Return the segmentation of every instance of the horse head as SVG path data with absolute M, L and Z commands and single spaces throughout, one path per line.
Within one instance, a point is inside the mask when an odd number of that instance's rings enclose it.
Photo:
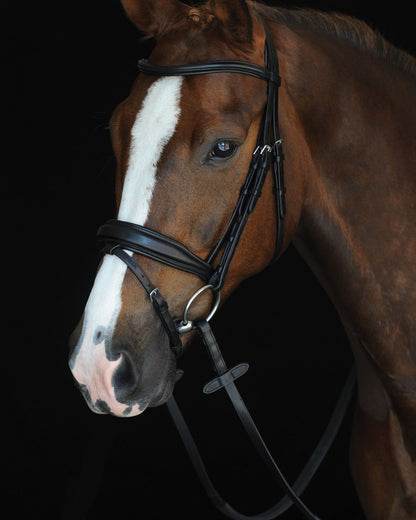
M 139 74 L 128 97 L 114 110 L 110 125 L 113 148 L 117 160 L 116 193 L 119 220 L 156 231 L 184 245 L 197 257 L 206 259 L 224 233 L 236 205 L 251 163 L 267 101 L 267 83 L 260 78 L 241 74 L 215 73 L 192 76 Z M 117 256 L 106 254 L 102 260 L 82 318 L 72 337 L 71 370 L 93 412 L 123 416 L 137 415 L 148 407 L 163 404 L 171 394 L 175 380 L 176 360 L 163 324 L 157 317 L 151 301 L 131 271 Z M 158 41 L 148 61 L 162 67 L 228 60 L 244 62 L 264 67 L 264 28 L 249 4 L 242 0 L 215 0 L 199 7 L 189 7 L 175 0 L 122 0 L 127 14 L 140 30 Z M 274 257 L 276 237 L 276 209 L 273 179 L 267 176 L 258 202 L 245 227 L 222 288 L 223 300 L 245 279 L 262 270 Z M 172 320 L 180 320 L 191 297 L 204 285 L 195 273 L 178 270 L 135 252 L 134 257 L 168 303 Z M 190 319 L 208 316 L 214 303 L 210 291 L 204 291 L 189 308 Z M 181 337 L 185 347 L 195 331 L 189 331 Z

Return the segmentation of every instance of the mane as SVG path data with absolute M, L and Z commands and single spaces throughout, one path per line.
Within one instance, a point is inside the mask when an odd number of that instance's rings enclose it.
M 267 6 L 254 2 L 250 2 L 255 10 L 265 17 L 292 27 L 306 27 L 316 32 L 325 34 L 358 48 L 372 53 L 376 56 L 384 59 L 391 64 L 411 74 L 416 75 L 416 58 L 388 42 L 378 31 L 374 30 L 363 21 L 341 13 L 328 13 L 317 10 L 297 8 L 290 9 Z

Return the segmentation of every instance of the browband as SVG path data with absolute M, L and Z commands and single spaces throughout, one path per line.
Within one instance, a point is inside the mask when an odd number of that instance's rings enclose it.
M 161 76 L 185 76 L 218 73 L 237 73 L 252 76 L 266 81 L 275 83 L 278 87 L 282 83 L 279 74 L 266 68 L 248 62 L 227 60 L 222 60 L 184 65 L 166 66 L 156 65 L 151 63 L 145 59 L 141 59 L 138 63 L 138 67 L 140 71 L 146 74 Z

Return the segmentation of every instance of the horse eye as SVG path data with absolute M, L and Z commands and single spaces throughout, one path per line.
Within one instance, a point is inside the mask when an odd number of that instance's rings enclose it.
M 228 159 L 234 154 L 238 147 L 236 144 L 229 140 L 222 140 L 218 141 L 211 151 L 210 154 L 210 158 L 215 159 Z

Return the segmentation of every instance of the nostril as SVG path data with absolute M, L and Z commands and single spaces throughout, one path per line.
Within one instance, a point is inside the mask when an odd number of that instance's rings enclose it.
M 125 352 L 121 354 L 121 361 L 114 373 L 112 379 L 115 395 L 118 401 L 122 402 L 136 391 L 139 383 L 139 374 L 136 366 Z

